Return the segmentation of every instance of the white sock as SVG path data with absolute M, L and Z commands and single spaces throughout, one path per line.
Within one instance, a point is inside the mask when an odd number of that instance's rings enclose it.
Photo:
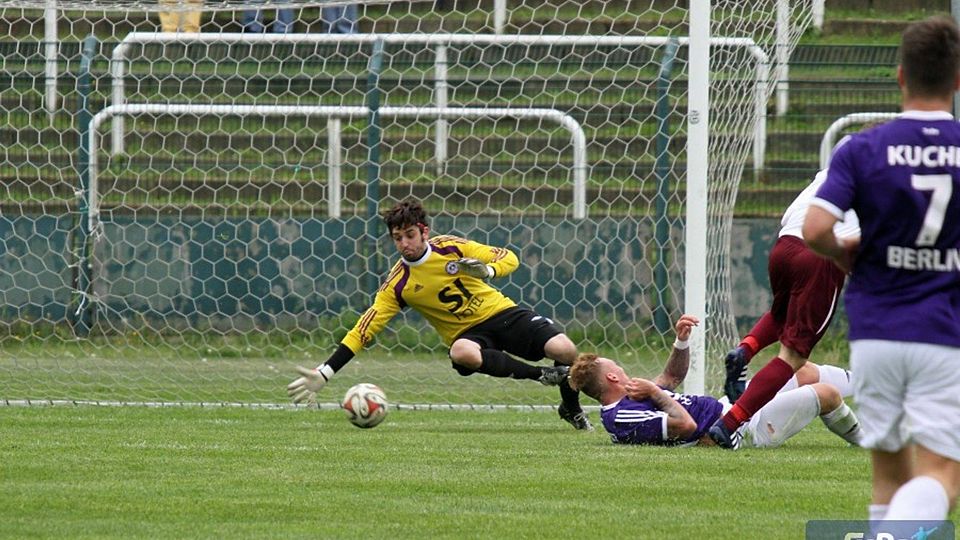
M 799 387 L 799 384 L 795 373 L 784 385 L 777 393 L 783 393 L 795 389 Z
M 855 414 L 845 403 L 841 403 L 840 407 L 820 416 L 822 420 L 828 429 L 850 443 L 859 446 L 862 438 L 862 431 L 858 419 Z
M 884 519 L 889 509 L 889 505 L 885 504 L 869 504 L 868 507 L 868 515 L 870 521 L 879 521 Z
M 849 371 L 832 365 L 819 365 L 819 382 L 828 383 L 838 388 L 842 397 L 846 398 L 852 395 L 852 386 Z
M 949 501 L 946 491 L 940 482 L 930 476 L 917 476 L 900 487 L 896 492 L 890 502 L 889 507 L 884 519 L 889 520 L 946 520 L 949 512 Z

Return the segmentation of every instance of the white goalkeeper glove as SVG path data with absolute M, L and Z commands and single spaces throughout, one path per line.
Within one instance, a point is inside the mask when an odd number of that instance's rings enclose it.
M 288 394 L 292 399 L 294 403 L 313 403 L 316 399 L 316 393 L 321 390 L 334 374 L 333 369 L 325 364 L 313 369 L 309 369 L 298 365 L 296 369 L 302 376 L 290 383 L 287 387 Z
M 482 279 L 488 279 L 494 277 L 495 273 L 494 269 L 489 265 L 477 259 L 471 258 L 462 258 L 457 261 L 459 266 L 460 271 L 470 276 Z

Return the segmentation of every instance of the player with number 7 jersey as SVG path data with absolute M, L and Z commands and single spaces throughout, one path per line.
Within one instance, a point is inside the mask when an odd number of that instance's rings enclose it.
M 319 389 L 356 354 L 366 347 L 400 310 L 409 307 L 420 313 L 448 345 L 453 367 L 460 375 L 467 376 L 478 372 L 492 376 L 534 380 L 546 385 L 559 385 L 562 402 L 558 409 L 561 417 L 578 429 L 593 430 L 579 403 L 579 393 L 570 388 L 567 379 L 568 366 L 577 358 L 577 350 L 571 340 L 550 320 L 518 305 L 488 282 L 492 278 L 505 276 L 518 268 L 519 262 L 516 255 L 508 249 L 490 246 L 455 236 L 443 235 L 431 238 L 426 213 L 418 201 L 404 201 L 385 213 L 384 220 L 400 256 L 377 292 L 374 301 L 344 338 L 336 352 L 323 364 L 314 369 L 298 368 L 301 376 L 288 386 L 288 392 L 295 402 L 311 401 Z M 529 361 L 538 361 L 547 356 L 554 361 L 554 366 L 537 366 L 515 359 L 511 354 Z
M 945 520 L 960 491 L 960 126 L 951 114 L 954 95 L 960 87 L 960 29 L 950 17 L 933 17 L 909 25 L 903 34 L 897 78 L 902 93 L 903 113 L 895 120 L 852 136 L 836 149 L 825 180 L 806 215 L 802 234 L 810 247 L 851 272 L 845 297 L 849 325 L 850 357 L 854 394 L 863 428 L 863 446 L 872 449 L 873 503 L 869 508 L 870 520 Z M 831 229 L 849 208 L 858 214 L 861 230 L 859 242 L 838 241 Z
M 948 112 L 908 110 L 893 121 L 853 136 L 839 145 L 831 162 L 827 179 L 811 204 L 839 218 L 845 209 L 854 208 L 861 219 L 861 236 L 845 297 L 850 323 L 850 339 L 877 339 L 938 344 L 960 347 L 960 209 L 960 126 Z

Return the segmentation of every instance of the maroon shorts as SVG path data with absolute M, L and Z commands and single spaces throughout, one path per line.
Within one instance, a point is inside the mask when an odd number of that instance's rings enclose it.
M 773 294 L 773 300 L 770 312 L 778 326 L 780 342 L 806 358 L 825 333 L 836 310 L 846 274 L 829 260 L 821 257 L 808 248 L 802 239 L 792 236 L 783 236 L 778 239 L 769 256 L 768 273 Z

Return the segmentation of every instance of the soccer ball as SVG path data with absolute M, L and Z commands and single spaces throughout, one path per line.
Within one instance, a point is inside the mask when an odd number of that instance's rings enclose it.
M 384 420 L 388 411 L 388 403 L 384 391 L 374 384 L 360 383 L 350 388 L 346 393 L 341 405 L 349 421 L 356 426 L 362 428 L 371 428 L 376 426 Z

